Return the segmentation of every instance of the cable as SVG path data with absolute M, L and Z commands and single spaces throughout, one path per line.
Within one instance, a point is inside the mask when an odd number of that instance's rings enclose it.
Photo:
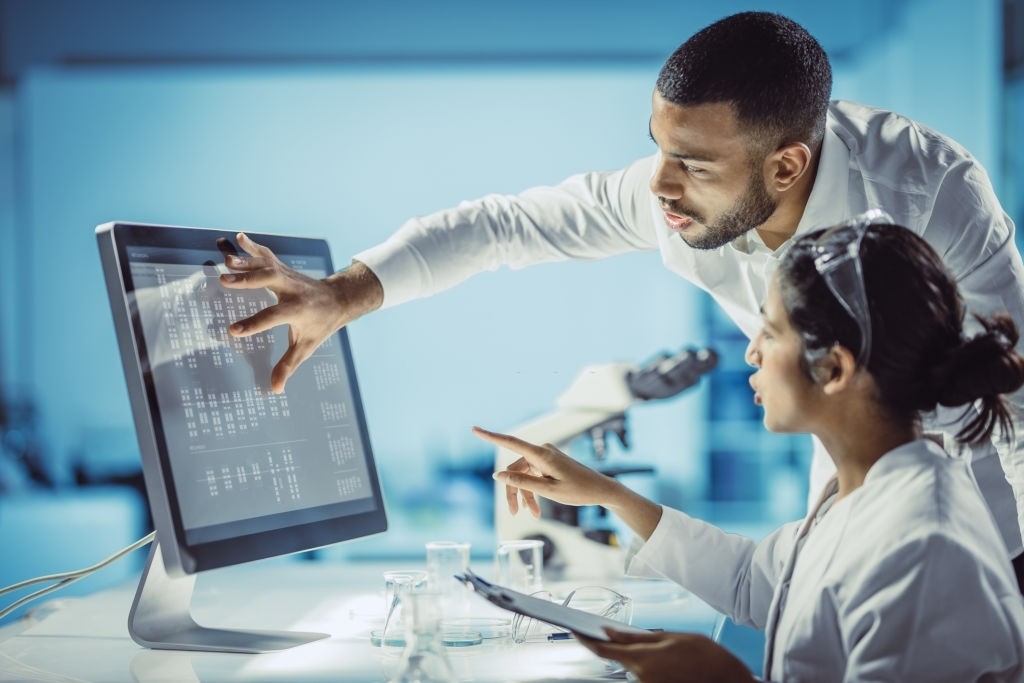
M 155 538 L 155 532 L 152 532 L 103 560 L 91 566 L 82 569 L 32 578 L 0 589 L 0 596 L 34 584 L 52 581 L 57 582 L 52 585 L 45 587 L 19 599 L 0 611 L 0 620 L 19 607 L 51 592 L 58 590 L 92 574 L 127 554 L 152 542 Z
M 124 555 L 137 549 L 153 541 L 155 537 L 155 531 L 151 533 L 96 564 L 82 569 L 32 578 L 0 589 L 0 595 L 37 583 L 52 581 L 75 577 L 79 575 L 88 575 L 106 566 Z
M 81 575 L 76 577 L 62 580 L 52 585 L 45 587 L 19 599 L 2 610 L 0 610 L 0 620 L 18 608 L 38 598 L 67 586 L 85 577 L 87 575 Z

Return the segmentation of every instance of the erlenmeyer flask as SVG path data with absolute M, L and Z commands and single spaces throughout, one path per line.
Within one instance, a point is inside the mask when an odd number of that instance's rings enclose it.
M 456 677 L 447 656 L 443 642 L 442 633 L 440 600 L 438 593 L 412 590 L 406 593 L 401 598 L 405 603 L 403 607 L 406 615 L 406 644 L 398 672 L 388 683 L 456 683 Z

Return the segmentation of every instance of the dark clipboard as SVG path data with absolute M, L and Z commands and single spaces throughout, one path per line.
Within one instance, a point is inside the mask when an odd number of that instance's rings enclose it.
M 593 639 L 605 641 L 610 640 L 602 627 L 607 626 L 626 633 L 649 633 L 649 631 L 628 625 L 628 624 L 515 591 L 511 589 L 488 582 L 467 569 L 465 574 L 456 577 L 473 588 L 480 595 L 500 608 L 524 615 Z

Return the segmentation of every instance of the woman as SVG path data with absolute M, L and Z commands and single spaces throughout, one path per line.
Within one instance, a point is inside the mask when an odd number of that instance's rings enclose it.
M 478 429 L 479 437 L 517 452 L 522 458 L 495 477 L 506 482 L 509 507 L 516 512 L 520 497 L 535 515 L 540 513 L 534 493 L 567 504 L 600 504 L 620 516 L 637 535 L 627 564 L 630 571 L 672 578 L 738 623 L 766 629 L 765 677 L 776 681 L 1024 681 L 1024 605 L 1001 539 L 963 461 L 953 458 L 920 432 L 920 412 L 973 403 L 975 412 L 956 439 L 967 445 L 1013 427 L 1002 395 L 1024 385 L 1024 359 L 1013 350 L 1018 336 L 1008 317 L 979 318 L 980 332 L 969 339 L 963 334 L 964 308 L 954 280 L 925 241 L 876 210 L 835 228 L 813 232 L 797 240 L 782 259 L 763 304 L 763 329 L 748 347 L 746 359 L 756 370 L 749 380 L 770 431 L 809 432 L 819 436 L 835 462 L 838 472 L 807 519 L 783 526 L 758 543 L 655 504 L 554 449 Z M 610 632 L 611 642 L 581 641 L 600 656 L 619 660 L 644 682 L 698 680 L 751 680 L 751 673 L 727 651 L 703 636 L 671 632 L 636 636 Z

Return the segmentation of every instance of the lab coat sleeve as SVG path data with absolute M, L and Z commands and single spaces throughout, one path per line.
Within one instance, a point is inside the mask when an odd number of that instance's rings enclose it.
M 1024 608 L 1020 595 L 1000 590 L 977 558 L 955 541 L 938 534 L 913 541 L 878 559 L 865 562 L 865 579 L 837 586 L 834 601 L 848 658 L 844 680 L 861 682 L 902 681 L 957 682 L 1022 680 L 1021 662 L 1024 655 L 1019 627 Z
M 520 268 L 535 264 L 573 259 L 596 259 L 626 252 L 657 249 L 649 182 L 654 158 L 646 158 L 616 172 L 596 172 L 572 176 L 556 186 L 531 188 L 517 195 L 492 195 L 461 203 L 457 207 L 408 221 L 387 241 L 352 257 L 368 266 L 382 282 L 385 308 L 445 290 L 478 273 L 503 267 Z
M 773 595 L 785 562 L 792 549 L 799 523 L 784 525 L 758 543 L 740 535 L 728 533 L 712 525 L 670 508 L 663 507 L 663 514 L 656 529 L 645 543 L 636 541 L 627 556 L 627 571 L 630 575 L 667 578 L 681 585 L 738 624 L 764 629 Z
M 1024 334 L 1024 265 L 1014 240 L 1015 225 L 1001 209 L 984 168 L 968 158 L 948 169 L 938 190 L 924 236 L 938 251 L 956 278 L 968 312 L 978 314 L 1008 313 Z M 1020 535 L 1024 525 L 1024 427 L 1020 419 L 1024 412 L 1024 391 L 1018 391 L 1008 397 L 1014 408 L 1017 426 L 1013 443 L 997 436 L 992 442 L 972 447 L 970 455 L 975 477 L 993 513 L 1011 556 L 1018 555 L 1023 548 Z M 966 422 L 966 416 L 977 414 L 972 409 L 940 407 L 926 422 L 926 429 L 954 435 Z M 965 329 L 970 334 L 980 332 L 980 327 L 970 314 L 965 321 Z M 1014 494 L 1000 499 L 992 493 L 1009 486 Z M 1017 350 L 1024 352 L 1024 342 L 1020 342 Z M 1012 527 L 1012 520 L 1017 520 L 1017 528 Z

